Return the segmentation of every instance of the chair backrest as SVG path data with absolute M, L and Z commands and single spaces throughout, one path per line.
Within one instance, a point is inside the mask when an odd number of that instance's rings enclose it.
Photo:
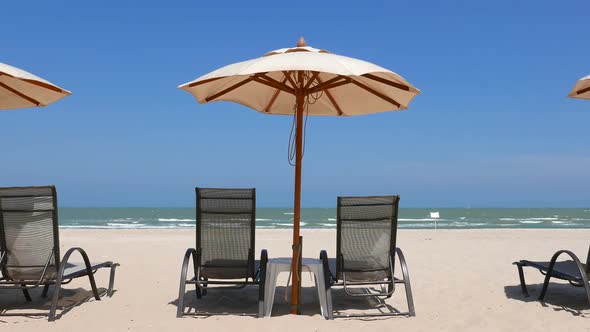
M 240 279 L 254 276 L 255 222 L 255 189 L 235 189 L 201 188 L 196 187 L 196 224 L 197 230 L 196 247 L 199 254 L 198 265 L 205 268 L 208 272 L 207 277 L 225 279 Z
M 20 187 L 0 188 L 0 251 L 5 254 L 0 265 L 4 277 L 10 280 L 39 281 L 46 267 L 45 279 L 54 278 L 59 264 L 59 245 L 57 201 L 56 190 L 54 186 L 45 186 L 43 187 Z
M 341 280 L 345 272 L 347 280 L 356 280 L 360 281 L 379 280 L 391 277 L 390 258 L 392 263 L 395 255 L 398 216 L 399 196 L 370 196 L 368 197 L 338 197 L 337 210 L 337 260 L 336 277 Z

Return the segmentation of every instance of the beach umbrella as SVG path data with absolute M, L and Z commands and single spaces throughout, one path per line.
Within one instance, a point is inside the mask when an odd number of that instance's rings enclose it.
M 568 97 L 574 98 L 585 99 L 590 99 L 590 75 L 584 77 L 577 81 L 574 87 L 570 93 L 569 93 Z
M 30 107 L 45 106 L 62 98 L 71 94 L 70 92 L 59 87 L 43 79 L 23 70 L 6 64 L 0 63 L 0 110 L 4 110 Z
M 334 54 L 328 51 L 307 46 L 302 37 L 295 47 L 275 50 L 255 59 L 228 65 L 178 87 L 190 93 L 202 104 L 222 100 L 236 102 L 265 114 L 294 115 L 294 134 L 291 141 L 293 149 L 291 154 L 295 166 L 293 244 L 292 274 L 293 278 L 291 313 L 297 313 L 299 279 L 298 275 L 300 210 L 304 117 L 308 115 L 341 116 L 350 116 L 406 109 L 412 100 L 420 91 L 396 73 L 365 61 Z

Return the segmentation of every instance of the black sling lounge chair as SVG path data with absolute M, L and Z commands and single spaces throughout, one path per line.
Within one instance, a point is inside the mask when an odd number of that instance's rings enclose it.
M 113 290 L 115 270 L 119 264 L 111 262 L 92 264 L 84 250 L 77 247 L 69 249 L 61 259 L 58 229 L 58 214 L 56 190 L 54 186 L 43 187 L 22 187 L 0 188 L 0 289 L 21 289 L 27 301 L 32 301 L 28 290 L 41 286 L 45 286 L 41 296 L 46 297 L 50 286 L 54 286 L 53 297 L 50 308 L 49 321 L 54 321 L 61 287 L 76 278 L 88 276 L 95 300 L 100 300 L 93 274 L 100 268 L 110 268 L 110 279 L 107 295 L 111 297 Z M 83 258 L 84 264 L 73 264 L 69 262 L 70 256 L 77 251 Z
M 199 299 L 206 295 L 208 284 L 231 285 L 224 288 L 242 288 L 248 285 L 259 285 L 259 316 L 263 317 L 264 284 L 268 255 L 266 250 L 262 250 L 260 260 L 255 260 L 255 189 L 228 189 L 200 188 L 196 187 L 196 249 L 189 248 L 185 254 L 181 273 L 178 302 L 177 317 L 182 317 L 184 313 L 184 304 L 185 288 L 187 284 L 194 284 L 196 288 L 196 297 Z M 187 280 L 188 266 L 192 258 L 194 277 Z
M 337 212 L 337 238 L 336 259 L 328 259 L 326 250 L 322 250 L 320 255 L 324 268 L 325 285 L 327 293 L 328 311 L 328 319 L 334 319 L 331 295 L 331 287 L 342 286 L 347 294 L 351 296 L 372 296 L 384 298 L 389 298 L 394 292 L 396 283 L 404 283 L 409 312 L 391 312 L 368 315 L 357 315 L 362 317 L 371 316 L 395 316 L 400 315 L 415 316 L 415 313 L 408 270 L 402 250 L 396 247 L 396 240 L 399 196 L 373 196 L 371 197 L 338 197 Z M 381 286 L 381 291 L 368 290 L 364 293 L 350 291 L 351 286 Z M 400 263 L 403 279 L 394 278 L 396 254 Z M 346 315 L 350 317 L 355 315 Z
M 529 296 L 524 276 L 523 267 L 528 266 L 539 270 L 545 277 L 543 287 L 538 300 L 543 300 L 547 290 L 549 283 L 551 277 L 567 281 L 574 286 L 584 288 L 587 296 L 588 302 L 590 305 L 590 246 L 585 264 L 581 262 L 577 256 L 573 252 L 566 250 L 560 250 L 555 253 L 549 262 L 540 262 L 524 260 L 512 263 L 517 266 L 522 290 L 525 297 Z M 572 259 L 570 260 L 557 262 L 557 259 L 563 254 L 567 255 Z

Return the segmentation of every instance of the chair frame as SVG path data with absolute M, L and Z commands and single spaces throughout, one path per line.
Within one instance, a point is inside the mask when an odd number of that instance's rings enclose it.
M 57 304 L 62 285 L 70 283 L 73 279 L 85 276 L 88 276 L 94 298 L 98 301 L 101 301 L 94 277 L 94 273 L 101 268 L 110 268 L 109 286 L 106 293 L 110 298 L 113 293 L 115 273 L 118 263 L 109 262 L 105 262 L 101 264 L 92 265 L 85 251 L 79 247 L 70 248 L 60 261 L 59 228 L 57 198 L 57 194 L 55 186 L 32 186 L 28 187 L 8 187 L 0 189 L 51 189 L 53 200 L 52 218 L 53 228 L 53 240 L 54 246 L 47 259 L 41 275 L 38 280 L 14 280 L 10 278 L 10 274 L 6 272 L 5 262 L 8 250 L 5 245 L 6 235 L 4 228 L 3 215 L 0 200 L 0 239 L 0 270 L 3 271 L 0 277 L 0 290 L 5 289 L 21 289 L 27 302 L 33 301 L 28 290 L 42 286 L 44 287 L 42 294 L 43 298 L 47 297 L 50 285 L 55 287 L 48 317 L 48 321 L 54 321 L 56 317 Z M 75 252 L 79 253 L 83 260 L 85 269 L 71 274 L 64 274 L 66 270 L 68 262 L 71 256 Z M 55 279 L 51 278 L 46 278 L 47 271 L 50 265 L 52 257 L 54 258 L 56 267 L 58 267 Z M 10 212 L 29 212 L 25 210 L 10 210 Z M 34 197 L 37 195 L 25 196 L 15 196 L 16 197 Z
M 268 253 L 266 249 L 261 250 L 260 262 L 259 269 L 255 269 L 254 249 L 255 245 L 256 195 L 255 188 L 251 188 L 253 196 L 252 201 L 253 207 L 251 216 L 252 220 L 251 229 L 250 249 L 248 255 L 248 276 L 242 282 L 235 279 L 217 279 L 211 280 L 207 277 L 203 277 L 201 273 L 202 264 L 201 259 L 201 217 L 202 213 L 201 204 L 199 204 L 200 194 L 199 189 L 228 189 L 226 188 L 204 188 L 196 187 L 196 248 L 188 248 L 185 253 L 181 271 L 177 312 L 177 317 L 180 318 L 184 316 L 184 299 L 186 291 L 186 285 L 195 285 L 196 297 L 198 300 L 207 295 L 207 290 L 209 285 L 229 285 L 222 288 L 226 289 L 241 289 L 248 285 L 258 285 L 259 289 L 259 310 L 258 317 L 264 317 L 264 290 L 266 274 L 266 265 L 268 261 Z M 194 277 L 188 279 L 188 274 L 189 264 L 192 260 Z M 205 314 L 210 315 L 211 313 Z
M 572 286 L 585 288 L 585 290 L 588 302 L 590 305 L 590 283 L 588 277 L 590 273 L 590 247 L 589 247 L 586 264 L 583 264 L 577 256 L 572 252 L 568 250 L 560 250 L 556 252 L 548 263 L 539 263 L 523 260 L 512 263 L 517 266 L 520 281 L 521 289 L 525 297 L 529 297 L 529 295 L 525 280 L 523 268 L 527 266 L 538 269 L 541 274 L 545 275 L 543 287 L 538 299 L 542 301 L 545 296 L 549 286 L 549 282 L 552 277 L 558 279 L 568 281 Z M 564 254 L 568 256 L 572 259 L 570 264 L 574 264 L 580 276 L 573 275 L 556 267 L 557 259 Z
M 399 196 L 368 196 L 360 197 L 338 197 L 337 206 L 337 249 L 336 270 L 334 275 L 331 270 L 327 253 L 324 249 L 320 253 L 320 258 L 324 268 L 325 288 L 327 293 L 328 311 L 328 315 L 327 319 L 331 320 L 335 318 L 344 317 L 367 317 L 390 316 L 407 316 L 411 317 L 415 316 L 415 311 L 408 267 L 403 253 L 401 249 L 396 247 L 399 203 Z M 391 232 L 389 262 L 389 275 L 391 276 L 388 280 L 378 281 L 357 281 L 351 282 L 346 280 L 346 272 L 342 271 L 344 262 L 343 256 L 341 250 L 342 235 L 341 234 L 342 221 L 341 216 L 341 202 L 343 198 L 384 198 L 382 197 L 393 198 L 393 216 L 391 224 Z M 331 288 L 337 286 L 342 287 L 347 295 L 355 297 L 381 297 L 388 298 L 392 296 L 395 291 L 395 285 L 404 283 L 408 308 L 408 312 L 396 312 L 373 314 L 345 315 L 334 315 L 332 305 Z M 374 286 L 376 285 L 387 286 L 387 290 L 377 293 L 358 294 L 349 291 L 350 286 Z M 397 255 L 401 269 L 403 279 L 399 279 L 394 276 L 395 268 L 395 258 Z M 338 280 L 340 275 L 342 275 L 342 280 Z

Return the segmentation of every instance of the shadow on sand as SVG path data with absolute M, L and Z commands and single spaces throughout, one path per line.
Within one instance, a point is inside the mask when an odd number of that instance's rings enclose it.
M 530 296 L 525 298 L 520 285 L 509 286 L 505 286 L 505 293 L 507 298 L 527 302 L 535 302 L 539 303 L 544 307 L 549 308 L 555 311 L 564 311 L 576 316 L 590 318 L 590 306 L 583 288 L 575 287 L 568 284 L 551 281 L 543 301 L 539 301 L 538 298 L 542 290 L 543 284 L 527 284 L 527 288 Z
M 31 295 L 32 301 L 28 303 L 25 299 L 21 290 L 4 290 L 0 301 L 0 323 L 6 323 L 2 320 L 2 316 L 16 316 L 27 317 L 33 319 L 47 319 L 51 304 L 53 293 L 51 287 L 47 297 L 43 299 L 42 294 L 43 287 L 39 287 L 28 291 Z M 65 314 L 74 308 L 90 301 L 94 301 L 94 297 L 91 290 L 87 290 L 82 288 L 72 289 L 67 289 L 61 288 L 60 295 L 57 306 L 56 319 L 60 318 Z M 104 288 L 97 288 L 102 299 L 108 290 Z
M 258 286 L 248 286 L 240 289 L 209 288 L 207 295 L 197 300 L 195 289 L 188 291 L 185 295 L 185 308 L 184 313 L 186 317 L 205 318 L 218 315 L 258 316 Z M 341 289 L 332 289 L 334 315 L 345 318 L 349 315 L 389 313 L 398 313 L 401 312 L 388 304 L 382 299 L 371 297 L 350 297 Z M 321 315 L 320 307 L 316 287 L 303 287 L 301 291 L 301 314 L 309 316 Z M 272 313 L 272 317 L 288 315 L 290 311 L 290 304 L 284 299 L 287 288 L 278 286 L 276 290 Z M 355 319 L 372 320 L 395 318 L 389 315 L 388 317 L 355 317 Z M 176 299 L 168 303 L 177 306 L 179 301 Z M 405 299 L 402 290 L 398 297 Z

